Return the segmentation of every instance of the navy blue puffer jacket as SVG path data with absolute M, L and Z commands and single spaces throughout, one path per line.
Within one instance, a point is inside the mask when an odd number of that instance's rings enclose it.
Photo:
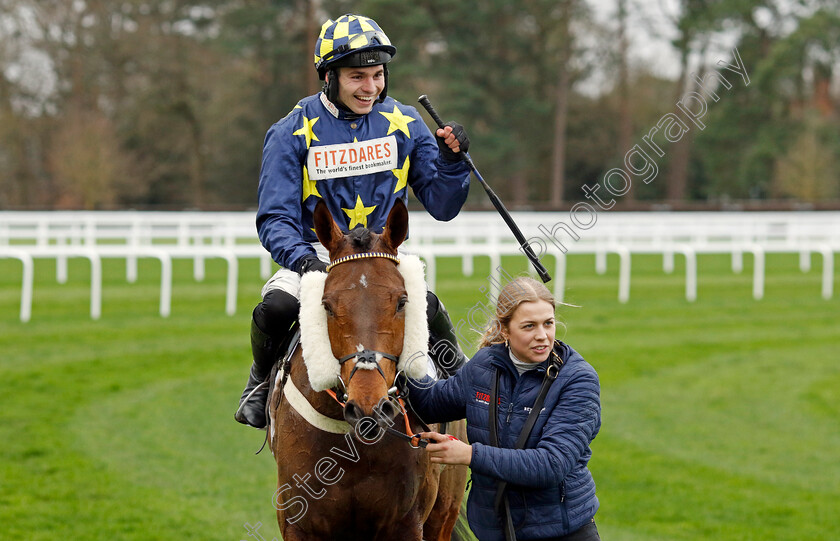
M 468 522 L 480 541 L 504 541 L 501 520 L 493 506 L 498 479 L 509 482 L 507 492 L 518 540 L 548 539 L 571 533 L 592 520 L 599 506 L 594 481 L 587 467 L 591 453 L 589 445 L 600 429 L 600 389 L 597 373 L 575 350 L 561 342 L 557 342 L 554 349 L 564 363 L 548 392 L 541 412 L 523 450 L 513 449 L 539 391 L 548 360 L 519 376 L 512 364 L 507 348 L 501 344 L 482 348 L 454 377 L 433 383 L 428 379 L 411 382 L 410 399 L 420 416 L 427 422 L 440 422 L 466 418 L 469 440 L 473 447 L 471 465 L 472 486 L 468 500 Z M 490 394 L 497 369 L 501 371 L 498 394 L 498 434 L 500 447 L 489 446 L 489 406 Z

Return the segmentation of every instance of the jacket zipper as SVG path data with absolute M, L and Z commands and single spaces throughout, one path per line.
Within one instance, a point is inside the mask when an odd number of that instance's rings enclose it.
M 511 415 L 513 410 L 515 398 L 518 396 L 517 389 L 521 382 L 521 376 L 520 379 L 514 382 L 514 384 L 509 401 L 505 422 L 506 424 L 510 424 Z
M 569 527 L 569 522 L 568 509 L 565 503 L 566 492 L 565 491 L 565 480 L 561 484 L 561 497 L 560 501 L 561 505 L 561 515 L 562 523 L 564 531 L 567 531 Z

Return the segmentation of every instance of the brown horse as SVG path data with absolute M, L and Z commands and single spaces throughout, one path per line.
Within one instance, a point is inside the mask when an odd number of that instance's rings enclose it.
M 398 200 L 381 235 L 359 228 L 345 236 L 321 201 L 314 211 L 315 230 L 321 243 L 327 248 L 333 263 L 323 283 L 322 303 L 328 337 L 320 341 L 326 351 L 318 352 L 318 341 L 304 336 L 303 345 L 291 357 L 288 381 L 275 386 L 270 402 L 270 443 L 278 468 L 278 489 L 273 500 L 284 541 L 313 540 L 450 540 L 466 485 L 467 467 L 432 465 L 426 450 L 414 446 L 420 442 L 394 436 L 393 429 L 412 435 L 421 431 L 421 422 L 394 398 L 398 373 L 405 357 L 407 306 L 420 301 L 407 295 L 406 283 L 397 264 L 397 249 L 406 237 L 408 216 L 405 206 Z M 450 432 L 462 439 L 466 438 L 464 421 L 449 424 Z M 321 389 L 334 380 L 338 382 L 332 395 Z M 307 324 L 303 312 L 304 298 L 302 287 L 301 331 Z M 329 374 L 314 374 L 317 363 Z M 392 426 L 392 432 L 385 432 L 384 426 Z

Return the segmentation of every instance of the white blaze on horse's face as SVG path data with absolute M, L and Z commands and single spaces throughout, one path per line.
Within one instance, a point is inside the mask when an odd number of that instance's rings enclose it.
M 359 281 L 360 285 L 364 288 L 367 288 L 367 280 L 365 274 L 362 274 Z

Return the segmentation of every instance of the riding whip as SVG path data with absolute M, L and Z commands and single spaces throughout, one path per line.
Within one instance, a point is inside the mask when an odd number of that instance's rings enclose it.
M 480 174 L 470 156 L 468 152 L 462 152 L 464 161 L 466 162 L 472 172 L 479 181 L 496 209 L 499 213 L 519 243 L 521 249 L 529 259 L 538 274 L 544 283 L 549 282 L 551 277 L 546 269 L 535 254 L 526 240 L 507 209 L 502 202 Z M 426 94 L 419 96 L 418 101 L 427 111 L 440 128 L 446 127 L 430 102 Z

